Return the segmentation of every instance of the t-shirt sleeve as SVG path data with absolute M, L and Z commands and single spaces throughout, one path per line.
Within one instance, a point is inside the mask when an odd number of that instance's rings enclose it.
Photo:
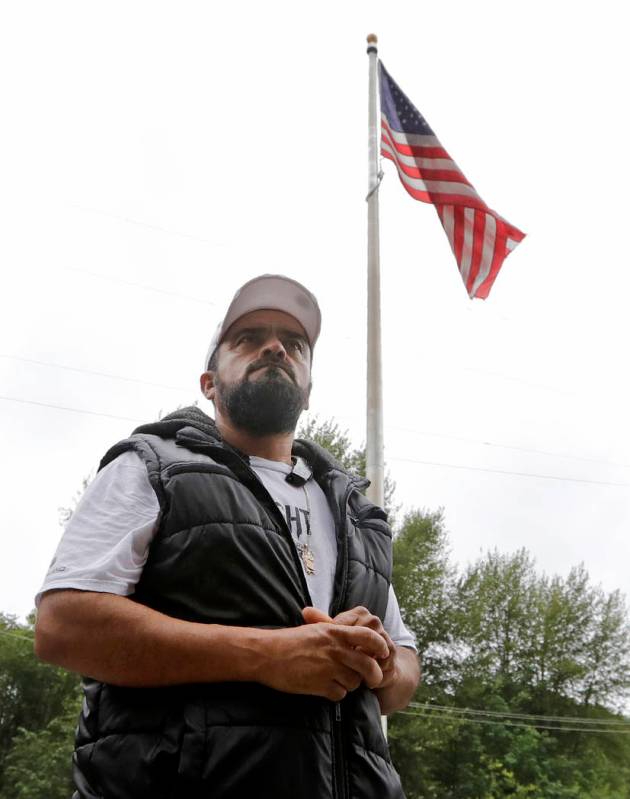
M 397 598 L 394 591 L 393 586 L 390 585 L 388 599 L 388 603 L 383 626 L 396 645 L 410 648 L 417 652 L 415 637 L 406 627 L 402 619 Z
M 42 586 L 36 597 L 36 606 L 44 592 L 55 589 L 75 589 L 126 595 L 132 594 L 147 559 L 149 546 L 155 532 L 160 505 L 150 482 L 143 462 L 135 452 L 129 451 L 122 454 L 101 470 L 87 488 L 67 525 Z

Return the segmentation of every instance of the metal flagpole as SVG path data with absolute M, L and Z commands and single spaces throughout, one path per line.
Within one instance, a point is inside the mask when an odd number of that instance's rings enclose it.
M 369 63 L 369 132 L 368 155 L 368 255 L 367 318 L 367 407 L 366 430 L 366 475 L 371 483 L 367 491 L 368 498 L 382 508 L 384 501 L 384 459 L 381 338 L 379 223 L 378 189 L 382 175 L 379 170 L 379 141 L 377 111 L 378 77 L 377 35 L 371 34 L 367 36 Z M 382 732 L 387 738 L 387 716 L 381 716 Z
M 377 113 L 378 74 L 377 35 L 371 34 L 367 36 L 369 63 L 369 133 L 368 156 L 368 244 L 367 329 L 367 409 L 366 450 L 366 476 L 372 482 L 367 493 L 370 500 L 382 507 L 384 502 L 383 412 L 382 391 L 381 324 L 380 293 L 379 224 L 378 187 L 380 182 L 379 165 L 379 143 Z

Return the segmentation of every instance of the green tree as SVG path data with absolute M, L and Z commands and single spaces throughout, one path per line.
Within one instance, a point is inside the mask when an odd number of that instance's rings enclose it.
M 366 457 L 365 446 L 357 448 L 353 446 L 347 430 L 343 431 L 333 419 L 321 421 L 314 415 L 301 424 L 297 432 L 297 437 L 311 440 L 328 450 L 344 469 L 364 477 L 366 473 Z M 394 522 L 398 508 L 393 501 L 395 490 L 395 484 L 387 472 L 384 481 L 384 507 L 390 518 L 390 523 Z
M 0 614 L 0 798 L 15 799 L 16 760 L 28 741 L 32 754 L 35 737 L 39 741 L 40 751 L 49 740 L 51 747 L 57 746 L 61 726 L 67 731 L 76 724 L 80 705 L 79 681 L 77 676 L 66 671 L 43 663 L 36 658 L 33 651 L 33 615 L 26 624 L 21 624 L 13 617 Z M 57 760 L 58 770 L 51 770 L 51 761 L 47 754 L 42 760 L 31 760 L 29 768 L 51 786 L 64 779 L 68 782 L 72 747 L 70 734 L 64 738 L 65 754 Z M 24 794 L 33 799 L 37 794 Z M 58 794 L 50 793 L 48 799 Z
M 3 786 L 0 792 L 0 799 L 68 799 L 73 789 L 70 764 L 78 711 L 73 701 L 69 710 L 58 717 L 51 719 L 45 727 L 39 730 L 29 730 L 21 726 L 13 740 L 12 746 L 5 760 Z

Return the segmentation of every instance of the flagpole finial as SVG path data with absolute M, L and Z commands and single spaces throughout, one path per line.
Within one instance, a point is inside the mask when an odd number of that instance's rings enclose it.
M 368 54 L 372 52 L 377 53 L 377 46 L 378 39 L 376 34 L 370 33 L 372 34 L 368 34 L 367 39 L 368 46 L 367 50 Z

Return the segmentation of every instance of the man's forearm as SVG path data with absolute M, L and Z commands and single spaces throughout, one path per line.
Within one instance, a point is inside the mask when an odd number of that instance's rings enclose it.
M 268 632 L 251 628 L 236 628 L 187 622 L 172 618 L 124 597 L 103 593 L 64 590 L 45 595 L 41 602 L 36 629 L 36 654 L 43 659 L 93 678 L 119 685 L 134 686 L 153 686 L 212 681 L 255 679 L 256 670 L 261 666 L 261 639 Z
M 35 650 L 41 659 L 105 682 L 123 686 L 155 686 L 232 681 L 254 681 L 283 692 L 318 695 L 337 702 L 363 682 L 373 688 L 384 679 L 377 660 L 387 656 L 388 648 L 380 635 L 370 629 L 330 623 L 319 623 L 279 629 L 264 629 L 196 623 L 172 618 L 125 597 L 104 593 L 65 590 L 46 594 L 41 601 L 36 628 Z
M 397 661 L 397 676 L 391 684 L 383 688 L 378 688 L 374 691 L 377 696 L 383 715 L 388 715 L 407 706 L 420 680 L 420 669 L 418 657 L 412 649 L 403 647 L 397 647 L 396 657 Z

